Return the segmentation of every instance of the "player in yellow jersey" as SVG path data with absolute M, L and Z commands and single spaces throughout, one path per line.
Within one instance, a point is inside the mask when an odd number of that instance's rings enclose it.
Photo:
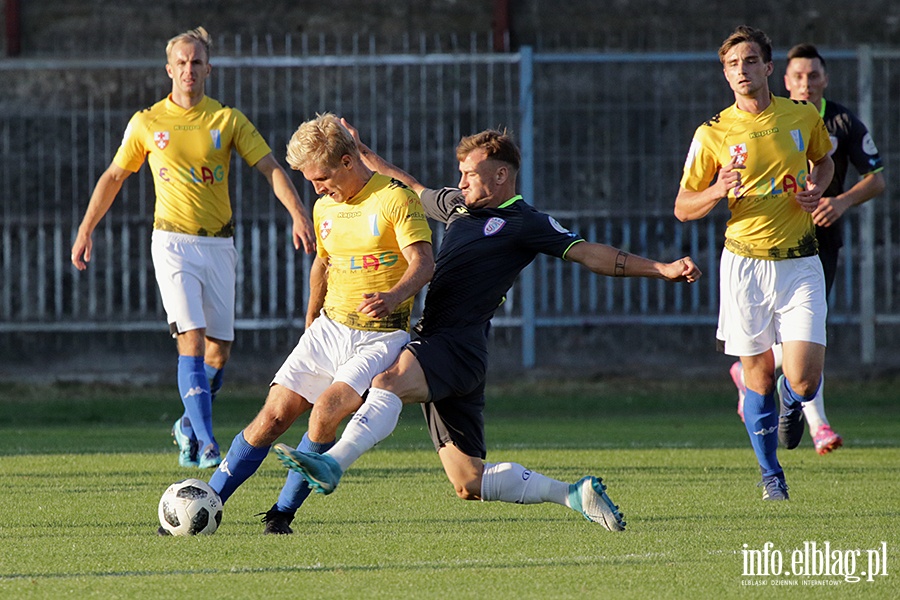
M 293 246 L 312 252 L 316 243 L 312 224 L 286 171 L 280 166 L 258 131 L 239 110 L 225 106 L 205 95 L 205 83 L 210 74 L 208 33 L 201 27 L 173 37 L 166 46 L 166 70 L 172 81 L 172 92 L 165 99 L 132 116 L 112 163 L 98 180 L 71 250 L 71 261 L 81 271 L 91 259 L 93 231 L 110 208 L 125 180 L 147 161 L 152 171 L 156 195 L 151 254 L 171 333 L 176 340 L 178 353 L 178 386 L 186 412 L 172 426 L 181 465 L 210 469 L 222 461 L 212 426 L 212 401 L 222 382 L 223 369 L 230 356 L 234 333 L 235 270 L 237 257 L 233 241 L 234 224 L 228 189 L 230 154 L 235 151 L 266 177 L 274 192 L 293 218 Z
M 225 458 L 209 482 L 224 503 L 259 467 L 273 442 L 291 426 L 298 416 L 310 410 L 317 400 L 325 399 L 338 423 L 362 405 L 362 396 L 375 376 L 390 366 L 408 341 L 414 295 L 430 280 L 434 269 L 430 228 L 418 196 L 398 181 L 372 171 L 363 164 L 354 139 L 333 114 L 325 114 L 301 124 L 288 145 L 288 163 L 312 183 L 319 197 L 313 209 L 318 252 L 310 273 L 310 297 L 306 319 L 307 328 L 293 351 L 274 377 L 265 404 L 251 423 L 236 436 Z M 276 504 L 264 515 L 265 533 L 291 534 L 290 522 L 310 490 L 303 477 L 291 472 Z M 304 435 L 299 447 L 322 453 L 333 445 L 338 425 Z
M 767 81 L 773 70 L 770 39 L 761 31 L 741 25 L 723 43 L 718 52 L 726 78 L 735 96 L 735 103 L 698 128 L 688 152 L 674 213 L 681 222 L 705 217 L 723 198 L 730 210 L 720 268 L 720 305 L 717 338 L 724 353 L 741 358 L 746 386 L 744 405 L 745 424 L 762 472 L 765 500 L 785 500 L 789 498 L 783 470 L 777 459 L 778 437 L 802 435 L 801 403 L 812 400 L 821 384 L 826 344 L 825 321 L 827 310 L 822 262 L 818 259 L 813 214 L 835 170 L 829 154 L 832 145 L 818 111 L 807 103 L 772 96 Z M 775 399 L 776 380 L 772 344 L 782 342 L 784 379 L 779 380 L 784 414 L 780 418 Z
M 845 106 L 824 97 L 828 82 L 825 60 L 813 45 L 802 42 L 788 51 L 784 85 L 793 100 L 806 100 L 818 109 L 834 145 L 831 156 L 835 166 L 834 176 L 812 216 L 816 226 L 816 236 L 825 277 L 826 297 L 829 297 L 836 276 L 839 253 L 842 246 L 841 217 L 848 209 L 862 204 L 882 193 L 885 188 L 884 165 L 874 141 L 865 124 Z M 822 456 L 843 446 L 843 439 L 831 427 L 824 410 L 823 383 L 815 399 L 803 404 L 803 416 L 807 423 L 815 451 Z M 744 386 L 740 361 L 731 365 L 730 372 L 738 390 L 738 414 L 743 418 Z M 860 175 L 860 179 L 845 189 L 845 179 L 851 163 Z M 781 348 L 777 344 L 774 349 L 776 369 L 781 367 Z M 788 441 L 800 442 L 799 437 Z M 786 445 L 789 450 L 794 446 Z

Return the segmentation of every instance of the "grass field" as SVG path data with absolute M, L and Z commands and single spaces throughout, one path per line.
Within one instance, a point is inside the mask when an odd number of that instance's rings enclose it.
M 628 532 L 612 534 L 555 504 L 524 506 L 459 501 L 445 479 L 415 407 L 406 409 L 396 434 L 356 463 L 333 496 L 312 496 L 294 521 L 294 536 L 263 536 L 258 516 L 273 504 L 285 474 L 272 455 L 226 505 L 223 524 L 213 537 L 160 538 L 155 535 L 157 501 L 168 484 L 200 472 L 179 468 L 168 431 L 178 411 L 178 397 L 168 387 L 137 390 L 102 386 L 2 387 L 0 404 L 0 598 L 180 598 L 669 598 L 778 596 L 900 598 L 900 405 L 896 402 L 899 380 L 856 384 L 828 381 L 828 416 L 845 438 L 846 447 L 827 457 L 816 456 L 807 437 L 798 450 L 780 452 L 791 489 L 790 503 L 764 503 L 755 485 L 760 477 L 742 425 L 734 412 L 734 392 L 725 374 L 721 381 L 680 383 L 624 381 L 503 385 L 490 389 L 488 421 L 489 460 L 512 460 L 559 479 L 573 481 L 590 472 L 602 476 L 628 519 Z M 218 436 L 223 445 L 257 412 L 264 389 L 230 387 L 215 406 Z M 842 576 L 789 575 L 795 550 L 822 549 L 828 541 L 833 571 L 862 577 L 854 584 Z M 761 552 L 770 541 L 767 565 L 782 557 L 782 576 L 744 576 L 747 549 Z M 884 561 L 873 581 L 861 574 L 875 558 Z M 300 422 L 283 440 L 294 445 L 306 425 Z

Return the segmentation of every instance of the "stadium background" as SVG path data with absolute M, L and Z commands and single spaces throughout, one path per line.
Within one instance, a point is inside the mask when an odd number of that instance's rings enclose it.
M 161 48 L 173 34 L 202 23 L 214 35 L 212 96 L 243 109 L 270 140 L 276 155 L 294 126 L 321 109 L 348 114 L 381 151 L 432 186 L 456 182 L 452 148 L 459 135 L 500 123 L 520 132 L 520 64 L 502 58 L 530 46 L 537 53 L 571 56 L 560 64 L 535 67 L 534 86 L 558 101 L 535 105 L 535 204 L 556 214 L 585 235 L 665 260 L 699 250 L 707 280 L 692 296 L 651 285 L 618 282 L 600 289 L 545 260 L 537 264 L 535 299 L 514 299 L 494 328 L 494 376 L 522 373 L 521 309 L 528 303 L 551 324 L 538 328 L 534 371 L 586 375 L 636 370 L 643 376 L 669 375 L 674 371 L 722 373 L 729 360 L 713 352 L 714 273 L 723 220 L 722 211 L 697 230 L 679 229 L 671 211 L 684 152 L 695 125 L 732 101 L 715 62 L 715 48 L 735 25 L 746 22 L 769 32 L 779 58 L 796 41 L 811 41 L 830 54 L 831 87 L 828 96 L 857 108 L 861 47 L 892 53 L 900 34 L 900 7 L 888 2 L 839 3 L 761 2 L 750 8 L 690 1 L 574 2 L 405 2 L 257 3 L 176 1 L 148 4 L 9 0 L 4 4 L 3 77 L 0 105 L 2 243 L 0 247 L 0 378 L 43 377 L 48 370 L 58 378 L 168 378 L 175 362 L 172 344 L 166 335 L 151 274 L 140 257 L 147 249 L 153 189 L 147 171 L 134 178 L 95 236 L 95 257 L 87 275 L 76 275 L 67 260 L 71 228 L 77 225 L 94 181 L 109 161 L 130 114 L 167 93 Z M 237 167 L 235 199 L 247 220 L 244 266 L 247 295 L 230 378 L 266 379 L 299 335 L 305 297 L 303 260 L 276 273 L 265 265 L 285 262 L 283 217 L 270 199 L 259 202 L 261 179 L 244 167 Z M 898 60 L 889 56 L 874 60 L 872 129 L 887 164 L 888 189 L 877 202 L 879 280 L 874 289 L 885 326 L 879 326 L 875 361 L 860 360 L 857 248 L 858 214 L 853 215 L 833 305 L 828 368 L 850 374 L 869 374 L 897 368 L 895 277 L 897 211 L 891 206 L 898 175 L 897 120 L 889 92 L 897 89 Z M 378 105 L 384 81 L 407 92 L 408 105 Z M 417 56 L 418 63 L 386 64 L 378 56 Z M 777 61 L 771 85 L 779 93 L 783 62 Z M 277 66 L 283 57 L 300 57 L 306 64 Z M 456 57 L 429 66 L 427 57 Z M 143 268 L 116 269 L 123 261 Z M 674 310 L 682 317 L 673 321 L 663 317 Z

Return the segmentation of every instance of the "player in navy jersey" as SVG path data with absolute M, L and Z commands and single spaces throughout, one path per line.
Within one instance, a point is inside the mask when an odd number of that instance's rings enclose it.
M 561 226 L 556 220 L 526 203 L 516 192 L 516 178 L 520 162 L 519 151 L 508 135 L 491 130 L 464 138 L 456 148 L 461 176 L 458 188 L 428 189 L 411 176 L 388 163 L 358 141 L 363 158 L 372 169 L 402 181 L 419 194 L 428 216 L 446 224 L 446 230 L 436 261 L 435 272 L 427 292 L 423 316 L 415 328 L 418 338 L 410 342 L 390 368 L 375 378 L 365 403 L 349 422 L 337 444 L 325 454 L 300 452 L 279 444 L 274 449 L 286 466 L 302 474 L 317 492 L 332 493 L 344 471 L 367 450 L 394 431 L 403 404 L 422 403 L 429 431 L 446 473 L 460 498 L 526 504 L 552 502 L 569 507 L 614 532 L 626 528 L 623 516 L 605 493 L 605 486 L 598 477 L 588 476 L 573 484 L 558 481 L 514 463 L 484 463 L 486 452 L 483 415 L 490 321 L 518 274 L 540 253 L 580 263 L 596 273 L 609 276 L 661 278 L 670 281 L 695 281 L 701 274 L 689 256 L 666 265 L 601 244 L 590 243 Z M 328 411 L 317 404 L 309 423 L 315 427 L 317 410 Z
M 816 226 L 816 237 L 825 278 L 826 296 L 830 295 L 837 270 L 839 253 L 842 246 L 841 217 L 850 208 L 861 204 L 882 193 L 885 187 L 882 159 L 866 125 L 844 106 L 823 97 L 828 81 L 825 60 L 812 44 L 798 44 L 789 50 L 784 82 L 791 99 L 807 101 L 814 105 L 823 119 L 833 146 L 831 157 L 834 163 L 834 176 L 812 216 Z M 804 403 L 802 413 L 807 423 L 817 454 L 824 455 L 840 447 L 844 441 L 831 427 L 825 415 L 823 394 L 821 386 L 819 392 L 812 401 Z M 738 414 L 743 418 L 744 381 L 739 361 L 731 367 L 731 373 L 739 392 Z M 845 191 L 846 176 L 851 163 L 861 178 Z M 780 367 L 781 357 L 780 346 L 775 346 L 776 367 Z

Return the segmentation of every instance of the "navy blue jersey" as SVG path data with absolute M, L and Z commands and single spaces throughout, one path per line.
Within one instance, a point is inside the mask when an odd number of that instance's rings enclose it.
M 824 109 L 822 117 L 832 143 L 833 149 L 831 156 L 834 162 L 834 175 L 831 183 L 823 194 L 826 197 L 835 197 L 845 191 L 844 186 L 849 164 L 853 164 L 858 173 L 862 176 L 883 170 L 883 162 L 865 124 L 843 105 L 823 99 Z M 821 252 L 829 250 L 836 252 L 842 244 L 840 229 L 840 221 L 829 227 L 817 227 L 816 233 Z
M 445 188 L 439 190 L 427 189 L 422 192 L 421 201 L 428 217 L 447 224 L 436 260 L 434 275 L 429 285 L 422 318 L 415 330 L 421 335 L 444 328 L 457 328 L 487 323 L 501 304 L 519 273 L 540 253 L 563 258 L 570 247 L 584 239 L 567 230 L 550 216 L 537 210 L 518 196 L 498 208 L 468 209 L 459 189 Z

